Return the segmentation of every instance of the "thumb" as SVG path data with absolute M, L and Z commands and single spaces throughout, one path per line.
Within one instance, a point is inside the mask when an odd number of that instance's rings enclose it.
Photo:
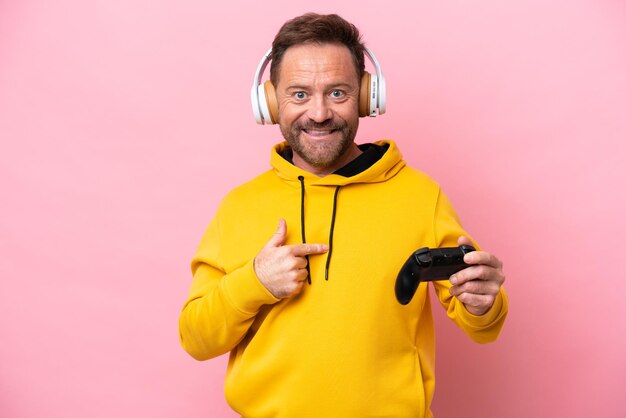
M 469 245 L 473 246 L 474 245 L 470 239 L 468 237 L 464 236 L 460 236 L 457 241 L 458 245 Z
M 287 228 L 286 221 L 282 217 L 279 221 L 278 226 L 276 231 L 267 243 L 266 246 L 273 247 L 279 247 L 284 244 L 286 240 Z

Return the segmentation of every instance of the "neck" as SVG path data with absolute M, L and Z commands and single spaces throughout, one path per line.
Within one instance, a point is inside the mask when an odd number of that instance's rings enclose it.
M 293 164 L 303 170 L 313 174 L 319 177 L 324 177 L 334 172 L 347 164 L 363 153 L 354 142 L 335 162 L 334 161 L 331 165 L 323 167 L 313 166 L 302 159 L 297 153 L 293 152 Z

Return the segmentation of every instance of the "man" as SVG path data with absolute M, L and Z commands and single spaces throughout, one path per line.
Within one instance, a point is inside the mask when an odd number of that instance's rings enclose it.
M 392 140 L 357 146 L 354 141 L 358 126 L 361 79 L 364 70 L 363 48 L 356 28 L 338 16 L 307 14 L 285 23 L 273 42 L 271 77 L 276 93 L 279 126 L 286 141 L 275 146 L 271 155 L 271 170 L 232 191 L 223 201 L 202 240 L 192 262 L 193 284 L 180 318 L 181 345 L 196 359 L 203 360 L 230 352 L 225 388 L 227 402 L 244 417 L 429 417 L 434 388 L 434 331 L 427 283 L 420 284 L 411 302 L 403 307 L 394 296 L 394 281 L 407 256 L 420 246 L 439 247 L 471 244 L 446 196 L 432 179 L 406 165 Z M 478 251 L 465 256 L 471 266 L 447 281 L 434 283 L 434 290 L 449 316 L 474 340 L 485 343 L 496 339 L 507 314 L 507 298 L 501 286 L 504 280 L 500 261 L 490 253 Z

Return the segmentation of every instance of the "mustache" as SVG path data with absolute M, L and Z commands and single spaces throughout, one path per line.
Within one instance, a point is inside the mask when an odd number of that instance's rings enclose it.
M 346 124 L 335 122 L 330 120 L 321 123 L 313 122 L 315 121 L 310 121 L 303 123 L 297 123 L 294 127 L 300 130 L 340 130 L 344 128 Z

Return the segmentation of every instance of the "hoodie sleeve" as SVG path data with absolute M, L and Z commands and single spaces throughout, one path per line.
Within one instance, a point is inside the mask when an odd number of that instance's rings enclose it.
M 503 326 L 508 310 L 508 302 L 505 290 L 502 286 L 491 309 L 481 316 L 472 315 L 459 300 L 450 294 L 449 290 L 452 286 L 450 282 L 446 280 L 432 282 L 439 300 L 446 310 L 448 317 L 454 321 L 472 340 L 481 343 L 491 342 L 496 340 Z M 460 235 L 465 235 L 471 239 L 476 249 L 480 250 L 474 240 L 463 230 L 460 221 L 447 197 L 440 188 L 434 213 L 433 228 L 436 243 L 438 247 L 448 247 L 457 246 L 457 240 Z
M 259 281 L 254 271 L 253 258 L 231 271 L 226 271 L 221 258 L 222 238 L 220 223 L 220 210 L 207 228 L 191 264 L 193 279 L 188 298 L 183 307 L 179 321 L 179 333 L 182 346 L 196 360 L 206 360 L 223 354 L 233 349 L 243 339 L 263 304 L 272 304 L 279 301 Z

